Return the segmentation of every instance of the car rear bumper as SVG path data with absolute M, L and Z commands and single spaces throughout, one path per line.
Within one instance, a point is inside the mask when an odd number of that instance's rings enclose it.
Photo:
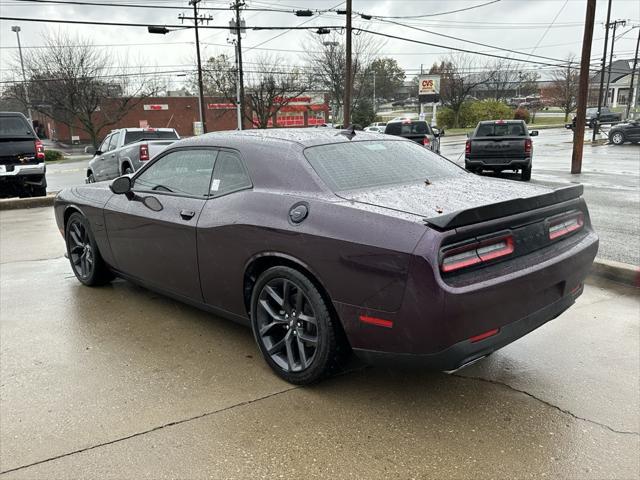
M 507 169 L 528 167 L 531 163 L 531 157 L 516 159 L 495 158 L 477 159 L 471 159 L 467 157 L 464 164 L 468 167 L 473 168 L 481 167 Z
M 559 316 L 572 305 L 584 289 L 581 284 L 577 290 L 549 305 L 523 318 L 500 327 L 496 333 L 483 339 L 475 341 L 468 339 L 454 344 L 438 352 L 425 354 L 410 354 L 370 350 L 354 348 L 354 353 L 366 363 L 390 365 L 401 367 L 418 368 L 423 368 L 442 371 L 449 371 L 456 370 L 472 363 L 513 342 Z
M 5 169 L 0 169 L 0 178 L 7 178 L 24 176 L 29 175 L 45 175 L 46 167 L 44 162 L 36 164 L 13 165 L 11 171 L 1 171 Z

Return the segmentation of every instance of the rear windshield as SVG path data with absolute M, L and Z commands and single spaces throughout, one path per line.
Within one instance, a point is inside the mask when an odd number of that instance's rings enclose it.
M 19 116 L 0 116 L 0 136 L 7 137 L 34 137 L 32 130 L 29 126 L 28 122 L 23 118 Z
M 130 144 L 142 140 L 172 139 L 175 140 L 179 138 L 175 132 L 176 131 L 159 131 L 136 131 L 126 132 L 125 137 L 125 144 Z
M 386 134 L 402 136 L 409 135 L 422 135 L 431 134 L 430 129 L 426 121 L 417 121 L 408 123 L 399 122 L 387 123 L 385 131 Z
M 503 124 L 483 124 L 479 125 L 476 134 L 477 137 L 494 136 L 526 136 L 527 133 L 522 123 L 505 123 Z
M 404 141 L 361 141 L 308 147 L 304 152 L 307 159 L 316 172 L 332 191 L 337 192 L 422 181 L 464 173 L 464 171 L 444 158 L 440 157 L 414 142 Z

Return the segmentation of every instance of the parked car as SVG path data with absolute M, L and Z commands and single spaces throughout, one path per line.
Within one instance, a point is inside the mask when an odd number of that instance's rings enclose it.
M 479 173 L 485 170 L 500 172 L 506 170 L 520 171 L 522 180 L 528 181 L 531 177 L 533 152 L 533 145 L 531 137 L 539 135 L 537 131 L 528 131 L 526 124 L 523 120 L 498 120 L 494 121 L 481 121 L 467 139 L 465 149 L 465 168 L 474 173 Z
M 125 128 L 111 131 L 105 138 L 97 150 L 88 150 L 95 156 L 89 163 L 86 174 L 86 182 L 91 183 L 99 181 L 110 180 L 122 175 L 135 172 L 147 161 L 180 138 L 175 129 L 167 128 Z
M 387 123 L 384 134 L 399 136 L 414 141 L 435 152 L 440 154 L 440 146 L 439 131 L 431 127 L 426 121 L 415 118 L 409 118 L 403 117 L 391 121 Z
M 579 297 L 599 244 L 579 184 L 557 190 L 476 176 L 409 140 L 376 134 L 315 128 L 254 130 L 212 133 L 174 143 L 131 176 L 123 176 L 111 182 L 65 189 L 56 198 L 54 208 L 57 224 L 65 239 L 71 268 L 80 283 L 99 286 L 117 275 L 188 303 L 251 326 L 257 345 L 269 366 L 284 379 L 297 384 L 308 384 L 337 369 L 351 348 L 366 361 L 412 362 L 438 370 L 454 370 L 489 354 L 562 314 Z
M 628 141 L 632 143 L 636 143 L 640 142 L 640 120 L 631 120 L 626 123 L 621 123 L 614 126 L 608 132 L 609 141 L 616 145 L 620 145 Z
M 611 111 L 608 107 L 600 107 L 600 112 L 599 124 L 613 124 L 622 121 L 622 115 L 623 114 Z M 586 110 L 586 117 L 585 121 L 587 126 L 592 129 L 596 126 L 598 107 L 588 107 Z M 572 120 L 571 128 L 575 128 L 576 122 L 576 116 L 574 116 Z
M 383 126 L 368 126 L 364 128 L 364 131 L 368 132 L 383 133 L 384 133 L 385 129 L 385 127 Z
M 386 127 L 387 123 L 388 122 L 374 122 L 367 126 L 370 127 Z
M 45 150 L 43 144 L 36 134 L 29 120 L 20 112 L 0 112 L 0 197 L 29 197 L 46 196 L 46 177 Z

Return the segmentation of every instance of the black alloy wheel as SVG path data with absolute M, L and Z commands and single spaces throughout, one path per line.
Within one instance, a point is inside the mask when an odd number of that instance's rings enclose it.
M 74 219 L 69 223 L 68 230 L 68 240 L 69 259 L 76 275 L 85 280 L 91 277 L 95 266 L 95 257 L 89 237 L 87 229 L 83 223 L 78 219 Z
M 67 221 L 65 237 L 68 257 L 73 271 L 78 280 L 82 283 L 90 286 L 103 284 L 108 282 L 114 277 L 104 263 L 89 227 L 88 221 L 79 213 L 73 213 Z
M 89 173 L 89 175 L 87 177 L 87 183 L 95 183 L 96 181 L 94 176 L 93 173 Z
M 126 166 L 124 169 L 123 174 L 124 175 L 132 174 L 133 172 L 132 168 L 130 166 Z
M 340 357 L 344 348 L 338 331 L 322 296 L 311 281 L 304 275 L 296 270 L 286 267 L 273 267 L 262 274 L 256 283 L 252 297 L 252 312 L 251 319 L 255 338 L 266 361 L 277 374 L 289 382 L 297 384 L 308 384 L 316 381 L 332 371 L 340 362 Z

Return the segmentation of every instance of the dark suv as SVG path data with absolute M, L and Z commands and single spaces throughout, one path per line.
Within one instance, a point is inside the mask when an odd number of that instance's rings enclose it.
M 428 122 L 422 120 L 410 118 L 395 119 L 387 123 L 384 132 L 386 134 L 400 136 L 414 141 L 437 153 L 440 153 L 440 146 L 439 131 L 432 129 Z
M 46 180 L 45 153 L 43 144 L 37 136 L 30 122 L 22 113 L 14 112 L 0 112 L 0 197 L 10 197 L 15 196 L 26 197 L 46 195 Z

